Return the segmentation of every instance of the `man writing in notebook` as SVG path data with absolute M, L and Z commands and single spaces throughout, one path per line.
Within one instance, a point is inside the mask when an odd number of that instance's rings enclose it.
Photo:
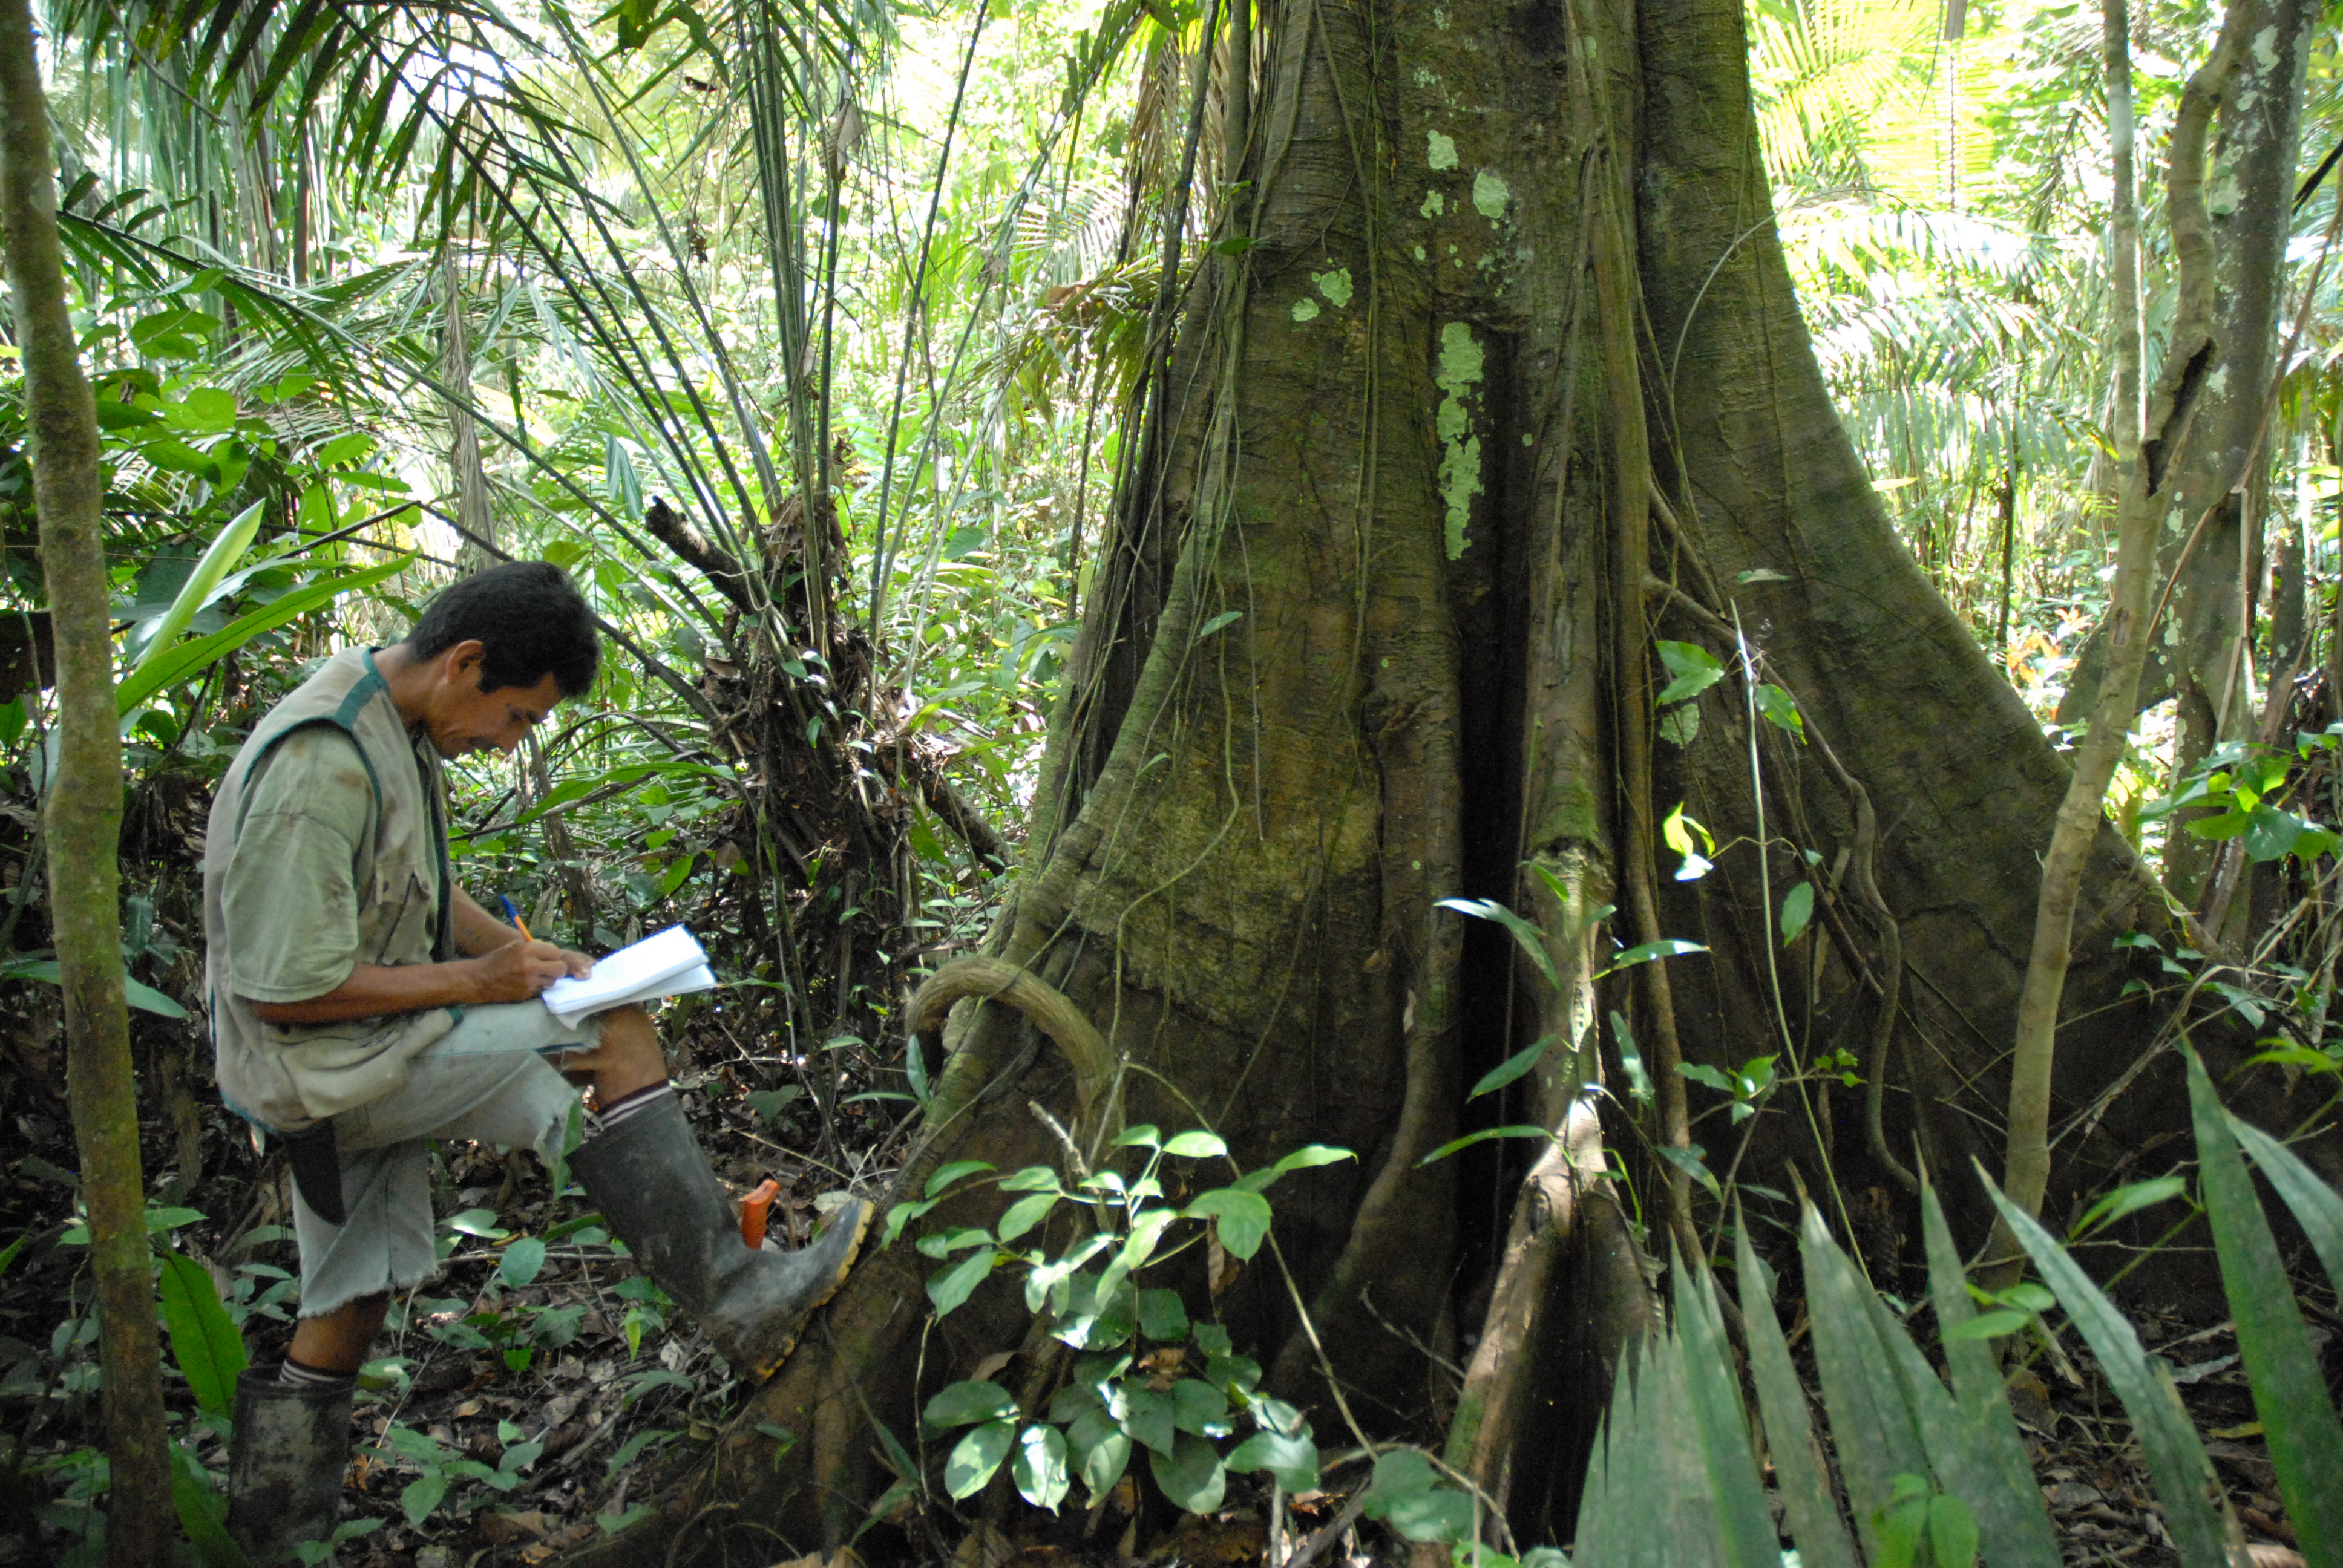
M 442 762 L 481 749 L 508 752 L 562 700 L 585 691 L 598 663 L 596 622 L 575 587 L 551 565 L 518 561 L 480 572 L 442 591 L 402 643 L 340 652 L 260 720 L 220 783 L 211 817 L 204 873 L 207 974 L 218 1082 L 229 1105 L 289 1146 L 295 1180 L 302 1314 L 283 1368 L 246 1372 L 239 1388 L 230 1478 L 232 1527 L 256 1564 L 331 1533 L 347 1462 L 353 1381 L 396 1293 L 437 1271 L 427 1141 L 449 1138 L 534 1148 L 550 1169 L 565 1161 L 639 1262 L 702 1324 L 735 1369 L 757 1378 L 785 1357 L 802 1317 L 836 1291 L 868 1222 L 868 1205 L 851 1201 L 820 1239 L 798 1252 L 750 1251 L 669 1087 L 659 1040 L 641 1007 L 622 1007 L 564 1026 L 537 997 L 558 979 L 590 973 L 591 961 L 495 920 L 454 880 L 447 859 Z

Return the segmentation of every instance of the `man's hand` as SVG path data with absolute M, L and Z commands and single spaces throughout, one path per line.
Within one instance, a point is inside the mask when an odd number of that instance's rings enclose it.
M 533 999 L 553 982 L 568 975 L 581 976 L 591 970 L 591 960 L 545 941 L 519 940 L 508 943 L 470 961 L 478 975 L 478 1003 L 523 1001 Z

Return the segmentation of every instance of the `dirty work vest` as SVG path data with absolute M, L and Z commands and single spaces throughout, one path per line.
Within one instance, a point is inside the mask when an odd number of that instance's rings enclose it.
M 207 982 L 218 1084 L 229 1106 L 274 1131 L 286 1133 L 396 1092 L 404 1086 L 414 1057 L 453 1028 L 457 1015 L 447 1008 L 324 1024 L 277 1025 L 266 1022 L 227 984 L 237 939 L 223 913 L 226 880 L 247 810 L 246 792 L 255 769 L 289 734 L 310 726 L 332 726 L 351 736 L 364 762 L 371 792 L 367 825 L 352 873 L 357 898 L 358 961 L 382 966 L 444 961 L 454 953 L 442 777 L 436 749 L 411 738 L 367 648 L 348 648 L 337 654 L 261 719 L 221 780 L 211 812 L 203 871 Z

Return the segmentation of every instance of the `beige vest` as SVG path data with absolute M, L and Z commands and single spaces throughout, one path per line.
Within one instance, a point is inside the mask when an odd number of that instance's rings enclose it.
M 230 1107 L 271 1130 L 287 1133 L 401 1090 L 414 1057 L 453 1028 L 457 1014 L 447 1009 L 311 1026 L 265 1023 L 226 984 L 237 938 L 223 914 L 225 881 L 246 814 L 246 789 L 255 768 L 287 735 L 310 725 L 331 725 L 353 737 L 372 782 L 369 829 L 353 869 L 362 961 L 384 966 L 443 961 L 454 954 L 443 787 L 437 751 L 412 739 L 367 650 L 351 648 L 337 655 L 261 719 L 222 779 L 211 810 L 204 870 L 207 986 L 218 1087 Z

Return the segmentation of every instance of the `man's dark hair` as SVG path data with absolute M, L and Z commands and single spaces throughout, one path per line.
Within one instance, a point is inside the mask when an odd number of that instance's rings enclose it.
M 564 697 L 576 697 L 589 687 L 598 664 L 598 622 L 581 595 L 561 568 L 542 561 L 513 561 L 488 568 L 449 586 L 433 598 L 404 642 L 413 657 L 428 659 L 461 642 L 477 639 L 485 647 L 481 690 L 534 687 L 550 672 Z

